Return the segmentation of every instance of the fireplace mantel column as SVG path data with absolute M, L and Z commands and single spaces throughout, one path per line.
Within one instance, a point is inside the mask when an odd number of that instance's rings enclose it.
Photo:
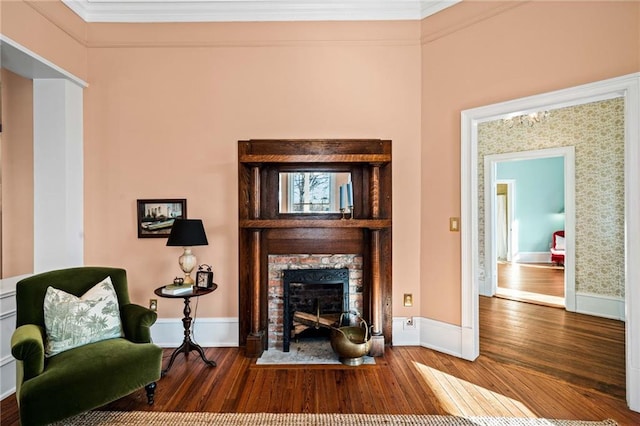
M 371 306 L 372 344 L 370 354 L 372 356 L 382 356 L 384 353 L 385 340 L 382 331 L 382 310 L 380 261 L 381 254 L 380 231 L 374 228 L 371 232 Z M 371 210 L 371 215 L 373 219 L 378 219 L 380 216 L 380 164 L 371 164 L 370 188 Z
M 374 219 L 380 219 L 380 164 L 372 164 L 371 167 L 370 188 L 371 208 L 371 217 Z
M 261 231 L 258 229 L 254 229 L 251 234 L 251 251 L 252 255 L 251 274 L 252 297 L 251 310 L 251 332 L 247 339 L 247 356 L 260 356 L 264 349 L 264 332 L 261 328 L 260 323 L 261 313 L 260 309 L 261 305 L 261 278 L 260 274 L 261 244 Z M 258 219 L 260 216 L 260 167 L 254 166 L 251 170 L 252 179 L 251 194 L 251 200 L 252 202 L 250 211 L 253 219 Z

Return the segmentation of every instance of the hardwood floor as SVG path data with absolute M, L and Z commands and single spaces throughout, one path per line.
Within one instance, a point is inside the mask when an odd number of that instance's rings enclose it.
M 551 306 L 564 308 L 565 303 L 564 298 L 565 294 L 564 281 L 564 269 L 550 264 L 522 264 L 507 262 L 498 262 L 497 267 L 497 287 L 496 296 L 508 299 L 540 304 L 547 306 Z
M 205 411 L 215 412 L 404 413 L 536 417 L 593 420 L 612 418 L 622 425 L 640 425 L 640 414 L 627 410 L 624 398 L 624 323 L 569 313 L 563 310 L 494 298 L 481 298 L 481 356 L 473 363 L 421 347 L 394 347 L 386 349 L 384 357 L 377 358 L 376 365 L 355 367 L 333 366 L 257 366 L 254 359 L 245 358 L 240 348 L 208 348 L 205 353 L 219 365 L 214 368 L 207 367 L 197 356 L 179 356 L 169 374 L 159 381 L 154 407 L 147 406 L 143 389 L 104 407 L 109 410 Z M 17 425 L 17 408 L 14 396 L 3 399 L 1 408 L 1 425 Z M 171 352 L 168 348 L 165 352 L 165 365 Z

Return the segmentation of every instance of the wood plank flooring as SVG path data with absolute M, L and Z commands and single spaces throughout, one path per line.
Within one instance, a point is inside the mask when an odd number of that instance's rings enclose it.
M 143 389 L 104 407 L 110 410 L 200 411 L 221 412 L 372 413 L 403 413 L 535 417 L 593 420 L 612 418 L 622 425 L 640 425 L 640 414 L 627 410 L 624 398 L 624 323 L 568 313 L 563 310 L 494 298 L 481 298 L 481 355 L 474 363 L 421 347 L 392 347 L 386 349 L 384 356 L 376 359 L 376 365 L 355 367 L 331 366 L 259 366 L 238 348 L 207 348 L 206 355 L 217 362 L 217 367 L 209 368 L 196 356 L 179 356 L 169 374 L 158 382 L 155 406 L 148 407 Z M 14 396 L 1 401 L 1 425 L 18 425 L 17 408 Z M 165 365 L 172 350 L 166 349 Z
M 522 264 L 498 262 L 498 286 L 509 289 L 542 294 L 559 297 L 564 297 L 564 269 L 544 264 Z
M 564 284 L 564 269 L 550 264 L 524 264 L 505 262 L 498 262 L 497 267 L 497 273 L 498 275 L 496 296 L 509 299 L 563 308 L 565 303 L 564 298 L 565 293 Z

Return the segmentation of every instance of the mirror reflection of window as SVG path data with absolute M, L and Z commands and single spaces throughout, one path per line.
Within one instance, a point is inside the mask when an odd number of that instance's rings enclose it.
M 339 187 L 344 184 L 350 181 L 350 173 L 340 173 L 316 171 L 300 171 L 300 172 L 279 173 L 280 183 L 279 203 L 280 213 L 305 213 L 309 214 L 326 213 L 335 213 L 339 212 Z

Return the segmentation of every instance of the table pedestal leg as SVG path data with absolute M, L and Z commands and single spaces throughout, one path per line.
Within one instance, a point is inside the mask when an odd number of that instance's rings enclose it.
M 191 339 L 191 325 L 192 319 L 190 316 L 191 309 L 190 308 L 190 297 L 184 297 L 185 306 L 183 311 L 184 317 L 182 320 L 184 329 L 184 338 L 183 342 L 172 354 L 166 368 L 161 372 L 162 376 L 168 373 L 174 362 L 176 357 L 179 353 L 185 353 L 186 357 L 192 351 L 197 351 L 203 361 L 208 365 L 212 367 L 216 366 L 215 361 L 209 360 L 205 356 L 203 348 L 199 345 L 195 344 Z

